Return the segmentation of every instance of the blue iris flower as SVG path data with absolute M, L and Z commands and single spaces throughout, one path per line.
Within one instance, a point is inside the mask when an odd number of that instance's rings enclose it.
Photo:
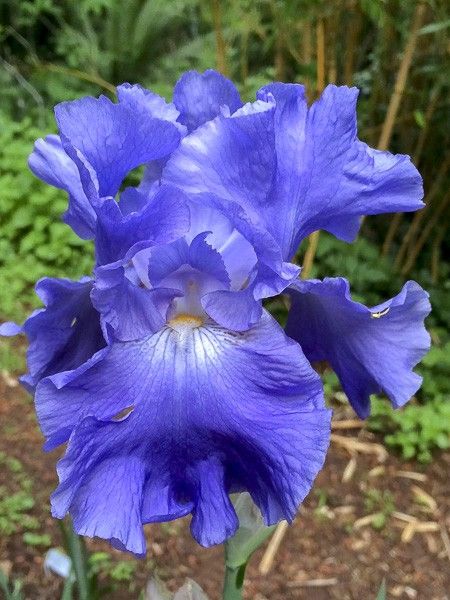
M 70 512 L 77 533 L 108 539 L 114 546 L 142 556 L 145 552 L 143 525 L 192 514 L 191 533 L 204 546 L 224 542 L 239 525 L 229 493 L 248 490 L 269 525 L 294 516 L 324 461 L 330 435 L 330 412 L 325 406 L 321 381 L 309 362 L 326 359 L 333 366 L 353 407 L 362 418 L 369 414 L 369 394 L 383 392 L 399 407 L 418 390 L 421 380 L 412 370 L 430 346 L 423 322 L 430 309 L 426 291 L 409 281 L 395 298 L 371 309 L 351 299 L 348 282 L 341 278 L 300 281 L 299 268 L 291 261 L 302 239 L 321 228 L 348 242 L 356 237 L 362 215 L 421 209 L 422 179 L 408 157 L 374 150 L 356 138 L 356 88 L 329 86 L 310 108 L 301 85 L 274 83 L 259 90 L 256 102 L 243 105 L 233 84 L 215 71 L 185 73 L 177 84 L 172 104 L 135 84 L 118 86 L 116 104 L 104 97 L 63 102 L 55 110 L 60 135 L 38 140 L 28 163 L 37 177 L 69 193 L 69 206 L 63 220 L 82 238 L 95 240 L 96 264 L 93 276 L 76 282 L 64 279 L 41 279 L 36 288 L 46 307 L 33 313 L 23 326 L 3 324 L 4 336 L 23 332 L 29 337 L 28 372 L 23 381 L 34 394 L 38 418 L 49 450 L 68 441 L 65 456 L 58 462 L 59 485 L 52 497 L 52 513 L 59 518 Z M 262 306 L 263 299 L 285 292 L 292 297 L 286 333 Z M 122 187 L 127 174 L 143 164 L 145 173 L 138 187 Z

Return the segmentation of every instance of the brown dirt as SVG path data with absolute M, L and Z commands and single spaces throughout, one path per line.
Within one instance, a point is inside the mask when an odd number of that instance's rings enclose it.
M 356 520 L 378 509 L 366 507 L 368 490 L 390 491 L 397 511 L 412 515 L 423 521 L 437 523 L 445 532 L 450 530 L 449 453 L 442 454 L 426 468 L 413 462 L 406 463 L 391 455 L 382 464 L 375 454 L 355 454 L 356 468 L 350 480 L 343 484 L 342 477 L 351 456 L 347 450 L 332 443 L 326 465 L 292 527 L 288 531 L 275 558 L 271 572 L 263 578 L 258 571 L 264 548 L 253 557 L 247 573 L 245 598 L 257 600 L 286 600 L 297 599 L 320 600 L 374 600 L 382 579 L 386 579 L 389 599 L 448 600 L 450 596 L 450 556 L 445 548 L 441 530 L 430 533 L 416 533 L 408 543 L 401 540 L 404 522 L 390 515 L 384 528 L 378 531 L 370 525 L 353 526 Z M 156 570 L 172 591 L 183 583 L 185 577 L 193 577 L 214 600 L 219 599 L 223 572 L 222 548 L 218 547 L 206 550 L 198 546 L 189 536 L 188 519 L 172 523 L 146 527 L 149 549 L 147 560 L 139 561 L 133 583 L 115 584 L 115 589 L 106 596 L 112 600 L 136 599 L 148 575 Z M 54 467 L 57 453 L 45 454 L 41 451 L 42 437 L 37 428 L 30 398 L 18 387 L 11 387 L 12 380 L 0 377 L 0 450 L 20 460 L 33 484 L 33 493 L 36 503 L 32 511 L 42 525 L 39 531 L 49 533 L 55 546 L 61 543 L 59 528 L 49 513 L 49 495 L 56 483 Z M 52 600 L 60 597 L 61 580 L 42 571 L 44 549 L 25 545 L 20 531 L 0 539 L 0 566 L 23 581 L 26 598 L 32 600 Z M 421 505 L 414 493 L 414 485 L 423 489 L 436 501 L 437 509 Z M 91 550 L 110 551 L 114 561 L 128 558 L 99 541 L 88 542 Z M 0 485 L 10 493 L 16 491 L 14 481 L 7 469 L 1 468 Z M 380 441 L 363 429 L 339 433 L 371 443 Z M 413 471 L 424 475 L 427 480 L 420 482 L 399 476 L 397 471 Z M 328 580 L 322 588 L 313 580 Z

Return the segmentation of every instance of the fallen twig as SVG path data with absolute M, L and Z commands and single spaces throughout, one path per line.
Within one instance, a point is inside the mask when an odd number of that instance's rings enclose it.
M 344 420 L 332 421 L 331 428 L 336 430 L 347 429 L 357 429 L 365 427 L 365 421 L 358 419 L 348 419 Z
M 361 528 L 372 524 L 375 518 L 376 519 L 380 513 L 378 512 L 376 513 L 370 514 L 360 518 L 355 521 L 352 528 L 356 530 Z
M 281 543 L 288 528 L 288 524 L 287 521 L 281 521 L 277 526 L 273 535 L 271 539 L 261 560 L 259 567 L 259 571 L 261 575 L 267 575 L 272 567 L 275 556 Z
M 429 494 L 424 490 L 416 485 L 411 486 L 411 490 L 417 499 L 420 503 L 426 505 L 432 512 L 436 512 L 438 510 L 438 506 L 436 500 Z
M 342 482 L 345 483 L 349 482 L 352 479 L 356 469 L 357 463 L 355 456 L 351 457 L 347 465 L 344 470 L 342 477 Z
M 336 434 L 331 434 L 331 441 L 345 448 L 350 451 L 354 451 L 366 454 L 376 454 L 380 462 L 384 462 L 388 455 L 387 451 L 381 444 L 369 442 L 362 442 L 353 438 L 348 437 Z
M 409 543 L 412 539 L 416 533 L 420 533 L 435 532 L 440 530 L 440 525 L 436 522 L 423 522 L 418 520 L 415 522 L 411 522 L 406 525 L 403 529 L 401 537 L 401 541 L 405 543 Z
M 339 583 L 338 578 L 330 578 L 326 579 L 315 579 L 303 581 L 297 581 L 287 582 L 287 586 L 291 588 L 300 587 L 324 587 L 333 586 Z
M 394 511 L 391 516 L 397 519 L 408 523 L 417 522 L 417 518 L 414 516 L 398 511 Z
M 426 482 L 428 478 L 427 475 L 421 473 L 410 471 L 396 471 L 395 474 L 398 478 L 399 477 L 410 479 L 421 482 Z

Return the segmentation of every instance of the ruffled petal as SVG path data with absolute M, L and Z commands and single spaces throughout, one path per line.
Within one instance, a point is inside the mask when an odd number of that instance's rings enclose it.
M 124 259 L 98 267 L 95 271 L 96 279 L 91 295 L 93 304 L 102 316 L 102 325 L 111 327 L 116 338 L 123 341 L 138 340 L 161 329 L 170 316 L 167 311 L 188 313 L 201 315 L 203 311 L 200 304 L 200 298 L 211 291 L 230 287 L 230 282 L 225 266 L 219 253 L 207 243 L 208 231 L 196 236 L 189 245 L 183 237 L 174 242 L 157 246 L 148 241 L 143 244 L 137 243 L 129 252 Z M 163 202 L 164 218 L 168 216 Z
M 220 114 L 222 107 L 227 107 L 232 114 L 242 105 L 238 91 L 232 82 L 219 73 L 213 70 L 207 70 L 203 73 L 192 71 L 186 72 L 179 80 L 174 89 L 174 104 L 180 112 L 179 122 L 186 126 L 190 132 Z
M 422 207 L 423 188 L 420 175 L 407 157 L 373 150 L 356 138 L 356 88 L 328 86 L 319 100 L 308 109 L 302 85 L 274 84 L 260 90 L 257 102 L 244 107 L 229 117 L 223 115 L 207 123 L 186 137 L 170 158 L 163 172 L 163 180 L 174 183 L 189 193 L 210 193 L 241 205 L 253 220 L 266 228 L 280 246 L 284 260 L 292 258 L 301 240 L 314 230 L 324 229 L 347 241 L 353 240 L 358 230 L 361 216 L 386 212 L 413 211 Z
M 84 278 L 77 282 L 65 279 L 44 278 L 37 283 L 36 292 L 46 307 L 36 311 L 20 326 L 10 323 L 2 325 L 0 335 L 15 335 L 19 333 L 25 333 L 28 339 L 27 363 L 29 374 L 22 379 L 31 392 L 37 383 L 45 376 L 63 371 L 74 369 L 86 361 L 106 344 L 100 325 L 100 316 L 89 299 L 93 281 L 89 278 Z
M 230 279 L 226 270 L 225 265 L 219 252 L 213 248 L 208 242 L 211 232 L 204 232 L 197 235 L 192 241 L 189 247 L 189 264 L 195 269 L 215 279 L 228 289 L 230 286 Z
M 202 300 L 202 305 L 205 311 L 213 320 L 234 331 L 246 331 L 260 320 L 262 313 L 262 304 L 255 299 L 252 286 L 245 289 L 238 291 L 217 290 L 206 294 Z
M 94 237 L 96 216 L 94 211 L 84 192 L 77 167 L 63 149 L 59 136 L 50 135 L 43 139 L 39 139 L 35 142 L 34 149 L 28 160 L 29 167 L 34 174 L 48 184 L 64 190 L 69 194 L 69 208 L 62 219 L 83 239 L 89 239 Z
M 141 517 L 141 509 L 145 471 L 145 463 L 140 457 L 130 455 L 120 456 L 120 452 L 114 456 L 94 465 L 88 470 L 85 465 L 89 462 L 89 454 L 96 455 L 96 436 L 100 431 L 94 419 L 86 419 L 77 430 L 77 435 L 69 441 L 68 455 L 78 453 L 78 460 L 76 464 L 79 470 L 77 474 L 83 481 L 83 485 L 78 488 L 76 496 L 73 497 L 71 484 L 73 476 L 70 462 L 66 459 L 61 460 L 58 466 L 58 474 L 63 483 L 52 496 L 52 513 L 54 517 L 63 518 L 70 506 L 75 531 L 80 535 L 107 539 L 115 548 L 132 552 L 139 557 L 145 554 L 146 546 Z
M 53 513 L 59 517 L 71 512 L 77 530 L 109 539 L 114 538 L 130 551 L 141 553 L 135 507 L 141 505 L 140 522 L 164 521 L 192 511 L 192 533 L 202 545 L 221 543 L 234 532 L 238 523 L 228 496 L 230 491 L 248 490 L 264 514 L 267 524 L 283 518 L 292 519 L 323 463 L 329 437 L 330 411 L 325 409 L 320 381 L 295 342 L 289 340 L 267 312 L 258 325 L 244 334 L 234 334 L 212 324 L 194 327 L 179 322 L 138 343 L 115 343 L 103 359 L 59 389 L 47 381 L 41 383 L 37 396 L 41 423 L 59 406 L 59 426 L 73 428 L 66 455 L 59 463 L 60 485 L 52 499 Z M 115 460 L 121 473 L 130 460 L 132 498 L 107 503 L 98 496 L 106 488 L 113 499 L 122 498 L 123 482 L 113 475 Z M 71 407 L 74 402 L 79 410 L 75 421 Z M 124 525 L 126 514 L 131 511 L 129 527 Z
M 126 270 L 121 261 L 96 268 L 96 281 L 91 293 L 92 303 L 101 315 L 101 321 L 104 328 L 111 327 L 117 340 L 128 341 L 140 339 L 151 333 L 155 333 L 164 325 L 168 308 L 173 299 L 182 293 L 177 289 L 169 289 L 165 287 L 150 289 L 143 287 L 136 281 L 130 281 L 126 274 Z
M 182 124 L 177 122 L 180 112 L 176 108 L 174 103 L 169 103 L 162 97 L 148 90 L 137 84 L 132 85 L 128 83 L 117 86 L 117 95 L 119 102 L 127 106 L 136 113 L 140 112 L 146 117 L 162 119 L 173 123 L 178 129 L 183 135 L 186 130 Z
M 0 325 L 0 336 L 9 337 L 10 337 L 23 333 L 23 326 L 17 324 L 13 322 L 5 322 L 1 324 Z
M 163 181 L 173 184 L 191 194 L 207 193 L 228 201 L 234 202 L 244 208 L 255 223 L 264 223 L 264 215 L 261 210 L 262 206 L 266 205 L 272 188 L 276 165 L 275 147 L 274 114 L 275 107 L 273 103 L 259 102 L 256 111 L 246 111 L 229 118 L 221 116 L 207 123 L 183 139 L 178 149 L 171 155 L 163 172 Z
M 342 278 L 327 278 L 322 281 L 314 280 L 299 282 L 292 285 L 290 289 L 292 304 L 286 328 L 287 334 L 300 343 L 309 361 L 327 360 L 338 375 L 344 390 L 356 412 L 362 418 L 368 417 L 370 410 L 370 394 L 383 392 L 389 397 L 394 407 L 399 407 L 406 403 L 421 385 L 422 378 L 412 370 L 430 348 L 430 338 L 424 326 L 424 320 L 431 310 L 428 295 L 418 284 L 412 281 L 407 282 L 399 294 L 381 305 L 369 308 L 351 299 L 348 281 Z
M 104 199 L 96 209 L 98 216 L 96 236 L 96 248 L 97 260 L 99 264 L 111 263 L 125 257 L 128 251 L 140 242 L 146 242 L 150 245 L 167 244 L 179 238 L 188 231 L 190 220 L 188 204 L 188 200 L 185 194 L 172 186 L 165 185 L 160 188 L 154 196 L 145 201 L 138 190 L 129 191 L 126 197 L 128 202 L 127 208 L 130 208 L 130 196 L 133 195 L 133 201 L 137 207 L 141 206 L 140 210 L 132 211 L 124 215 L 121 210 L 121 204 L 112 199 Z
M 167 156 L 179 143 L 180 133 L 173 123 L 159 119 L 149 118 L 143 111 L 135 112 L 127 102 L 114 103 L 102 95 L 99 99 L 88 97 L 70 102 L 63 102 L 55 107 L 55 114 L 64 148 L 79 169 L 83 189 L 91 201 L 95 201 L 96 197 L 115 196 L 124 178 L 132 169 L 149 161 Z M 94 182 L 86 162 L 94 171 L 98 179 L 98 183 Z
M 285 256 L 289 257 L 294 254 L 300 241 L 314 230 L 324 229 L 346 241 L 352 241 L 357 233 L 361 216 L 400 211 L 414 211 L 422 207 L 423 190 L 421 177 L 407 156 L 373 150 L 357 139 L 356 104 L 358 89 L 328 85 L 321 97 L 307 110 L 303 92 L 293 93 L 292 86 L 275 85 L 263 89 L 259 95 L 264 98 L 269 92 L 276 100 L 275 130 L 278 164 L 275 195 L 279 221 L 283 230 L 280 237 Z M 273 210 L 269 215 L 274 219 L 276 214 Z M 285 223 L 291 224 L 290 232 Z
M 253 326 L 261 316 L 261 300 L 279 294 L 293 281 L 298 277 L 300 268 L 293 264 L 283 262 L 280 248 L 268 231 L 253 222 L 246 213 L 238 204 L 222 200 L 214 196 L 205 194 L 198 194 L 201 204 L 215 208 L 223 213 L 239 234 L 251 245 L 256 262 L 238 289 L 224 290 L 215 290 L 205 295 L 202 301 L 203 307 L 210 317 L 222 326 L 235 331 L 243 331 Z M 229 273 L 239 272 L 240 256 L 235 253 L 229 253 L 226 265 Z M 241 257 L 245 258 L 246 254 Z

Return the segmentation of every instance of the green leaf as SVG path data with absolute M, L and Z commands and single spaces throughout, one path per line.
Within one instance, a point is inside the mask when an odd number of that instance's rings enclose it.
M 376 600 L 386 600 L 387 596 L 386 595 L 386 584 L 385 580 L 383 580 L 376 597 Z
M 148 582 L 144 594 L 143 600 L 173 600 L 173 595 L 169 591 L 163 582 L 157 576 L 153 576 Z
M 79 600 L 90 600 L 88 569 L 88 565 L 84 540 L 74 532 L 71 521 L 65 523 L 61 521 L 60 523 L 63 536 L 65 540 L 67 552 L 71 559 L 78 591 Z
M 209 599 L 197 583 L 191 579 L 187 579 L 186 583 L 174 594 L 173 600 L 207 600 Z
M 429 24 L 423 27 L 418 31 L 419 35 L 423 35 L 438 32 L 447 28 L 450 27 L 450 19 L 443 21 Z
M 276 526 L 267 527 L 264 523 L 261 513 L 252 500 L 248 493 L 241 493 L 234 503 L 236 512 L 239 519 L 239 528 L 234 536 L 226 542 L 226 562 L 227 566 L 233 569 L 246 564 L 253 553 L 271 534 L 274 530 Z

